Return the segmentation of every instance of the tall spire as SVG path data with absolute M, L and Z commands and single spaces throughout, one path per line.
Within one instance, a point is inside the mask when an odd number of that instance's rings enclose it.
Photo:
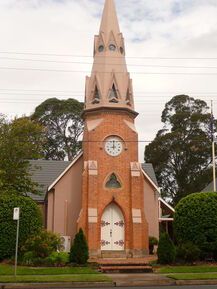
M 133 94 L 132 87 L 132 81 L 127 70 L 125 55 L 125 48 L 123 35 L 120 31 L 118 20 L 115 7 L 114 0 L 105 0 L 104 9 L 99 32 L 99 35 L 95 36 L 94 43 L 94 61 L 91 76 L 86 78 L 85 111 L 103 108 L 117 108 L 130 110 L 134 112 Z
M 106 0 L 105 3 L 103 14 L 101 22 L 100 31 L 99 33 L 103 33 L 107 36 L 109 35 L 112 30 L 114 34 L 119 34 L 120 32 L 120 30 L 117 16 L 114 1 L 112 0 Z

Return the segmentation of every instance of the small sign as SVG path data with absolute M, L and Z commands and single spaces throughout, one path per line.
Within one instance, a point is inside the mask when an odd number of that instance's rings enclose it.
M 19 220 L 20 214 L 20 208 L 14 208 L 13 216 L 13 220 Z

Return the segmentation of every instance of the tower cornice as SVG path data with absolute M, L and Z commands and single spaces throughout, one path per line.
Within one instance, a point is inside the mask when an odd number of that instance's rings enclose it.
M 138 114 L 137 112 L 132 110 L 128 108 L 116 107 L 97 107 L 99 108 L 94 108 L 86 110 L 84 110 L 82 114 L 82 118 L 84 119 L 89 115 L 94 115 L 104 113 L 111 113 L 126 114 L 126 113 L 134 119 L 138 116 Z

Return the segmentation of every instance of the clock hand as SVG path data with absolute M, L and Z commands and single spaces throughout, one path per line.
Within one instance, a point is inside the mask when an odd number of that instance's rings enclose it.
M 115 149 L 115 141 L 113 141 L 113 144 L 112 148 Z

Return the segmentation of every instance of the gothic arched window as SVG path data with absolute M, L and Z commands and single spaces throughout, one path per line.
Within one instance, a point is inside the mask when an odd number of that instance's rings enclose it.
M 121 184 L 116 175 L 114 174 L 116 173 L 112 173 L 108 179 L 106 183 L 106 188 L 112 188 L 116 189 L 121 188 Z

